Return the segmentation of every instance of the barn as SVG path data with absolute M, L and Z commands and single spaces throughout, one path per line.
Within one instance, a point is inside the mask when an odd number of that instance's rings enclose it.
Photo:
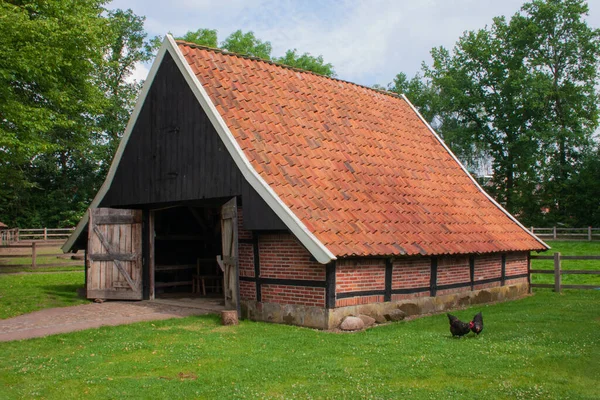
M 105 181 L 82 220 L 64 246 L 63 251 L 86 250 L 86 285 L 89 298 L 137 300 L 180 296 L 217 297 L 245 318 L 328 329 L 335 328 L 346 315 L 366 314 L 378 319 L 398 308 L 408 314 L 435 312 L 466 305 L 520 297 L 528 291 L 529 251 L 544 251 L 549 247 L 488 196 L 405 97 L 261 60 L 182 42 L 167 36 L 149 73 Z

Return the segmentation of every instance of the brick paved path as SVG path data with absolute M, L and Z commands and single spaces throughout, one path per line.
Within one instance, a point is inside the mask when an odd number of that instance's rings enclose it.
M 143 321 L 177 318 L 193 315 L 200 315 L 212 312 L 206 309 L 187 307 L 183 307 L 146 301 L 139 302 L 114 302 L 94 303 L 68 307 L 47 309 L 0 321 L 0 342 L 6 341 L 26 339 L 99 327 L 109 325 L 120 325 Z

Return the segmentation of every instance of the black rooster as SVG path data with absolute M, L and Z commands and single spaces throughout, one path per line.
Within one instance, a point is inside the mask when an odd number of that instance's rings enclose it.
M 453 336 L 462 336 L 470 332 L 470 324 L 460 321 L 457 317 L 450 314 L 447 314 L 449 320 L 450 326 L 450 330 Z
M 474 316 L 472 321 L 469 324 L 469 326 L 470 330 L 478 335 L 482 332 L 483 328 L 483 320 L 482 313 L 480 312 Z

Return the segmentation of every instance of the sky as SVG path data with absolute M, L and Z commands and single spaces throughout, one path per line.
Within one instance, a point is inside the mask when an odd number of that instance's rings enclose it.
M 322 55 L 325 61 L 333 64 L 338 78 L 367 86 L 375 84 L 386 85 L 401 71 L 411 77 L 420 70 L 423 61 L 429 64 L 431 60 L 429 53 L 432 48 L 440 46 L 451 48 L 463 32 L 483 28 L 492 24 L 493 17 L 502 15 L 510 17 L 518 11 L 525 0 L 280 0 L 176 0 L 172 2 L 161 0 L 113 0 L 108 8 L 132 9 L 135 13 L 146 17 L 145 27 L 149 36 L 164 35 L 169 32 L 177 37 L 200 28 L 217 29 L 219 43 L 236 30 L 253 31 L 259 39 L 272 42 L 272 56 L 281 56 L 289 49 L 297 49 L 299 53 L 307 52 L 315 56 Z M 588 0 L 590 11 L 586 20 L 591 27 L 600 29 L 600 0 Z M 151 65 L 137 66 L 133 79 L 144 79 Z

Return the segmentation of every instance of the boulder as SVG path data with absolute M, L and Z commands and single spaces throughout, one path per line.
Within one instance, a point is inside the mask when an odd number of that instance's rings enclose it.
M 401 310 L 397 309 L 388 312 L 384 314 L 384 318 L 385 317 L 387 321 L 400 321 L 402 320 L 406 317 L 406 313 Z
M 351 316 L 347 316 L 342 322 L 339 327 L 341 330 L 348 331 L 355 331 L 364 329 L 365 325 L 362 319 L 358 317 Z
M 373 326 L 376 322 L 375 318 L 371 318 L 373 317 L 366 315 L 362 314 L 358 316 L 363 322 L 365 327 L 367 328 Z
M 378 324 L 382 324 L 387 322 L 387 319 L 381 314 L 376 314 L 374 317 L 376 321 Z

